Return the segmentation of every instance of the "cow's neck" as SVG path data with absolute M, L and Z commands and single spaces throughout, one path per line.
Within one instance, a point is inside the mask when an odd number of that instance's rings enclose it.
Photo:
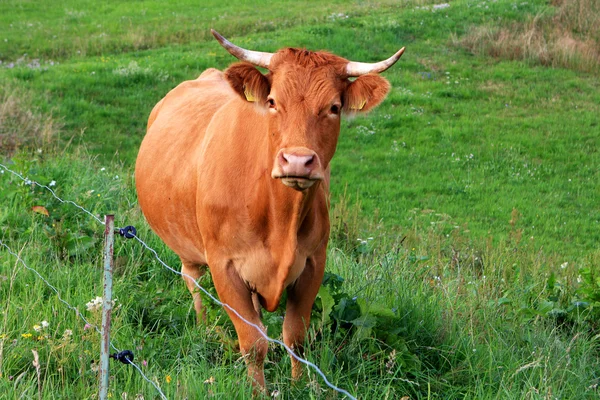
M 281 181 L 272 179 L 269 175 L 267 182 L 267 196 L 268 202 L 266 211 L 270 217 L 265 221 L 268 225 L 266 241 L 277 267 L 273 272 L 272 278 L 267 285 L 271 289 L 261 292 L 261 303 L 267 310 L 271 311 L 275 309 L 284 290 L 297 276 L 299 272 L 299 262 L 303 263 L 302 258 L 308 256 L 298 250 L 302 248 L 308 233 L 312 230 L 314 223 L 314 205 L 318 187 L 312 187 L 303 192 L 299 192 L 285 186 Z M 318 183 L 312 186 L 319 186 Z
M 269 212 L 276 217 L 271 219 L 273 226 L 270 226 L 272 234 L 281 235 L 285 235 L 290 240 L 296 240 L 312 209 L 316 193 L 319 189 L 320 183 L 317 183 L 307 190 L 300 192 L 286 186 L 279 180 L 275 180 L 269 176 L 267 180 L 267 198 L 270 199 Z

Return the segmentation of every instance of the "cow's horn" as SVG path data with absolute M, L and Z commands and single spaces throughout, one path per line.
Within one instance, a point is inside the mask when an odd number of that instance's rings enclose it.
M 249 50 L 247 50 L 235 45 L 229 41 L 215 30 L 211 28 L 211 32 L 216 39 L 228 52 L 241 61 L 245 61 L 260 67 L 269 68 L 270 61 L 273 55 L 272 53 L 261 52 Z
M 397 52 L 392 56 L 386 60 L 375 63 L 348 62 L 346 69 L 347 76 L 352 77 L 357 77 L 365 74 L 372 73 L 379 73 L 385 71 L 397 62 L 404 52 L 405 48 L 403 47 Z

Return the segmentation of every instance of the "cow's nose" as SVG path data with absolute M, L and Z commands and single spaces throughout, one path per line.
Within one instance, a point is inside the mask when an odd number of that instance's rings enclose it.
M 322 166 L 319 157 L 316 152 L 304 147 L 281 148 L 276 156 L 273 169 L 271 173 L 272 178 L 277 179 L 281 179 L 284 184 L 297 190 L 303 190 L 309 188 L 317 181 L 324 179 L 324 175 Z
M 315 158 L 316 154 L 301 154 L 287 153 L 283 151 L 280 154 L 280 165 L 284 176 L 307 177 L 311 175 L 315 165 Z

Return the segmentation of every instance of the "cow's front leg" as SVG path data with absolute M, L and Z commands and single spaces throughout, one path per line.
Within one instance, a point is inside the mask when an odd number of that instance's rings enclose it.
M 237 311 L 243 318 L 257 326 L 264 332 L 265 330 L 259 315 L 254 306 L 251 291 L 240 277 L 232 264 L 227 264 L 216 268 L 211 265 L 211 271 L 215 287 L 221 301 Z M 268 349 L 268 344 L 257 328 L 244 322 L 237 314 L 227 307 L 225 308 L 234 325 L 238 336 L 241 352 L 244 357 L 253 386 L 255 394 L 264 393 L 266 389 L 264 374 L 264 362 Z
M 305 337 L 306 332 L 309 326 L 312 307 L 322 281 L 324 272 L 326 255 L 326 244 L 321 247 L 315 256 L 308 259 L 304 270 L 298 278 L 287 290 L 287 295 L 286 313 L 283 328 L 283 336 L 285 344 L 292 348 L 300 357 Z M 292 379 L 298 379 L 302 373 L 302 364 L 293 357 L 291 357 L 292 371 Z

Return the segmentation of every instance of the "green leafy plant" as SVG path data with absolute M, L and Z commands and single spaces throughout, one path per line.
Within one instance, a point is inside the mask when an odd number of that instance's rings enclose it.
M 581 301 L 574 303 L 579 307 L 588 309 L 588 319 L 593 326 L 597 329 L 600 329 L 600 272 L 592 266 L 590 267 L 582 268 L 580 271 L 581 281 L 582 279 L 581 285 L 578 291 Z
M 401 333 L 406 329 L 402 324 L 401 317 L 389 307 L 356 296 L 352 297 L 345 291 L 343 278 L 337 274 L 326 272 L 313 309 L 313 320 L 317 326 L 317 330 L 328 330 L 332 332 L 335 339 L 339 341 L 364 341 L 367 345 L 366 350 L 374 354 L 380 351 L 382 346 L 395 350 L 397 361 L 409 371 L 414 372 L 420 370 L 420 360 L 409 348 Z

